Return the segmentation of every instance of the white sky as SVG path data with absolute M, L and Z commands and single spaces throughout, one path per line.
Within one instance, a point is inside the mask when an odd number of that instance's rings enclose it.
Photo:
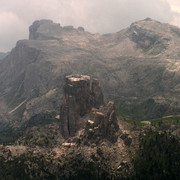
M 72 25 L 76 27 L 82 26 L 88 31 L 94 33 L 103 33 L 116 32 L 128 26 L 133 22 L 150 17 L 150 18 L 176 25 L 180 27 L 180 0 L 0 0 L 0 51 L 8 51 L 12 49 L 15 45 L 18 40 L 23 39 L 27 39 L 29 34 L 28 29 L 31 24 L 36 20 L 43 19 L 51 19 L 55 22 L 60 23 L 62 26 L 67 25 Z

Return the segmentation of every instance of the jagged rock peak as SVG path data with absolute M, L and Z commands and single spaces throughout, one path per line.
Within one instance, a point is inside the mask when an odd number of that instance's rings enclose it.
M 37 20 L 33 22 L 33 23 L 29 28 L 29 40 L 42 40 L 55 39 L 60 36 L 64 34 L 64 33 L 77 32 L 84 32 L 84 28 L 83 27 L 79 27 L 76 29 L 72 26 L 66 26 L 62 27 L 59 23 L 55 23 L 51 20 L 41 19 L 43 20 Z
M 143 20 L 145 21 L 152 21 L 152 19 L 148 17 L 145 19 Z
M 145 18 L 147 19 L 140 20 L 135 22 L 131 24 L 129 29 L 131 30 L 132 28 L 134 31 L 134 28 L 139 29 L 144 29 L 154 31 L 154 32 L 159 31 L 166 31 L 167 29 L 170 25 L 166 24 L 167 23 L 162 23 L 156 20 L 149 18 Z
M 83 27 L 78 27 L 78 30 L 84 32 L 85 31 Z
M 128 35 L 132 41 L 136 43 L 137 47 L 141 48 L 141 49 L 147 53 L 152 55 L 156 55 L 156 56 L 166 51 L 171 43 L 169 42 L 172 40 L 171 31 L 179 32 L 178 29 L 174 28 L 168 24 L 164 23 L 148 18 L 132 23 L 130 27 L 127 31 Z
M 44 20 L 38 20 L 34 22 L 33 23 L 29 28 L 29 39 L 32 40 L 43 40 L 49 38 L 47 37 L 52 37 L 59 34 L 61 32 L 62 26 L 61 28 L 60 24 L 55 23 L 51 20 L 47 20 L 43 19 Z
M 70 136 L 74 136 L 78 130 L 84 127 L 86 122 L 86 118 L 82 118 L 90 112 L 92 108 L 93 107 L 98 108 L 102 105 L 104 105 L 104 100 L 102 91 L 97 80 L 92 80 L 92 84 L 90 81 L 90 76 L 84 75 L 70 75 L 65 77 L 63 91 L 63 100 L 61 108 L 60 116 L 61 130 L 62 135 L 66 138 Z
M 118 134 L 119 128 L 115 111 L 114 103 L 110 101 L 109 103 L 105 104 L 104 101 L 103 94 L 100 87 L 99 82 L 97 79 L 90 80 L 90 76 L 84 75 L 70 75 L 65 77 L 63 92 L 63 100 L 61 108 L 60 116 L 61 132 L 64 138 L 68 138 L 76 135 L 79 129 L 85 129 L 82 137 L 80 141 L 84 142 L 84 143 L 92 141 L 98 144 L 101 140 L 106 139 L 113 143 L 117 141 Z

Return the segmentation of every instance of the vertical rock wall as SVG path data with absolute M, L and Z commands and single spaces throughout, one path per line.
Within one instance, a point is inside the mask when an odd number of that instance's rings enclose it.
M 90 77 L 85 75 L 69 75 L 71 76 L 66 76 L 65 79 L 63 91 L 63 100 L 61 108 L 60 116 L 61 130 L 62 135 L 66 138 L 70 136 L 74 136 L 79 129 L 84 127 L 85 124 L 84 121 L 79 120 L 84 116 L 90 112 L 92 107 L 99 108 L 100 106 L 104 104 L 104 100 L 102 91 L 97 80 L 92 80 L 92 85 L 90 82 Z

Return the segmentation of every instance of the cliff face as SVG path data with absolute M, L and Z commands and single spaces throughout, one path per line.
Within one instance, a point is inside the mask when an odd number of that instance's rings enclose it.
M 95 142 L 97 145 L 101 139 L 105 139 L 113 143 L 117 141 L 119 129 L 119 127 L 115 111 L 114 103 L 110 101 L 111 102 L 109 102 L 103 106 L 99 106 L 101 107 L 98 109 L 93 109 L 92 113 L 89 117 L 89 119 L 86 124 L 86 128 L 83 139 L 85 139 L 85 141 L 89 140 L 89 143 Z
M 42 20 L 38 21 L 35 21 L 29 28 L 29 40 L 46 40 L 51 39 L 56 35 L 60 34 L 61 27 L 60 24 L 56 24 L 51 20 Z
M 99 144 L 102 139 L 106 139 L 112 143 L 116 142 L 118 137 L 119 127 L 115 111 L 114 103 L 110 102 L 106 104 L 104 102 L 103 94 L 100 87 L 97 79 L 90 80 L 90 76 L 84 75 L 70 75 L 65 77 L 65 81 L 63 91 L 63 100 L 61 108 L 60 117 L 60 121 L 61 133 L 65 139 L 77 135 L 78 130 L 85 129 L 83 136 L 81 139 L 82 142 L 86 142 L 88 139 L 88 142 Z
M 90 81 L 90 77 L 89 76 L 81 75 L 71 75 L 65 77 L 65 81 L 63 89 L 63 101 L 62 103 L 60 116 L 61 130 L 64 137 L 73 136 L 74 136 L 77 131 L 81 128 L 83 128 L 85 123 L 85 119 L 81 118 L 88 114 L 91 111 L 92 107 L 100 108 L 99 107 L 104 104 L 104 100 L 103 95 L 101 89 L 97 80 L 93 80 L 91 85 Z

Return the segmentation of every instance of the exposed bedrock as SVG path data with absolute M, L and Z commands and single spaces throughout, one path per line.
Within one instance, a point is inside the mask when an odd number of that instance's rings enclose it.
M 107 104 L 104 103 L 104 99 L 102 91 L 99 84 L 99 81 L 96 79 L 90 80 L 90 76 L 84 75 L 70 75 L 65 77 L 63 91 L 63 101 L 61 107 L 60 118 L 61 132 L 65 139 L 66 138 L 71 137 L 76 135 L 77 131 L 85 127 L 84 135 L 89 137 L 88 132 L 91 131 L 90 134 L 94 133 L 93 137 L 98 136 L 102 136 L 114 142 L 116 141 L 116 133 L 119 129 L 115 112 L 114 107 L 114 103 L 110 102 Z

